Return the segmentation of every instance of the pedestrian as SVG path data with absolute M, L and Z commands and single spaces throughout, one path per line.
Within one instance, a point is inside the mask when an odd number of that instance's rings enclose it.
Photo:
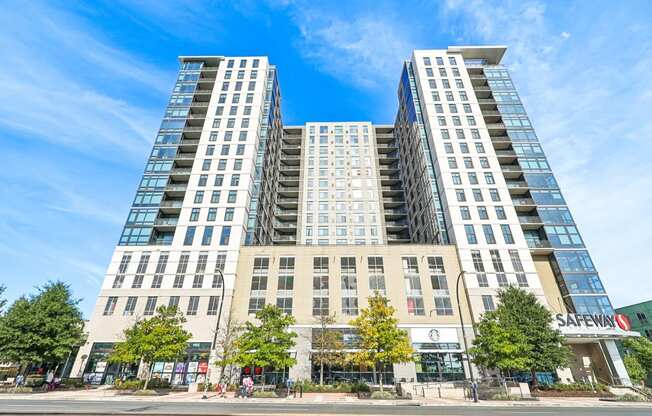
M 247 381 L 248 377 L 246 376 L 242 379 L 239 393 L 240 397 L 245 398 L 246 398 L 247 388 Z
M 20 387 L 24 382 L 24 375 L 21 373 L 17 375 L 15 382 L 16 383 L 16 387 Z
M 46 376 L 46 382 L 47 388 L 46 386 L 47 391 L 49 391 L 53 390 L 54 386 L 54 373 L 53 371 L 49 371 Z
M 288 378 L 286 381 L 287 392 L 287 396 L 289 397 L 293 389 L 294 385 L 294 381 L 289 377 Z
M 253 390 L 254 382 L 252 378 L 253 377 L 247 376 L 244 381 L 245 387 L 245 397 L 252 397 L 253 393 Z

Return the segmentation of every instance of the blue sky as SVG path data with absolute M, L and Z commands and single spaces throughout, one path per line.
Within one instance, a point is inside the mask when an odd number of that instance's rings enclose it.
M 498 2 L 480 0 L 418 1 L 222 1 L 72 1 L 8 1 L 0 3 L 0 139 L 4 164 L 0 172 L 0 282 L 7 285 L 10 300 L 53 278 L 71 282 L 86 314 L 90 312 L 146 160 L 176 74 L 178 55 L 267 55 L 279 67 L 285 125 L 315 121 L 362 120 L 391 124 L 396 111 L 396 90 L 402 61 L 416 48 L 443 48 L 451 44 L 508 44 L 506 60 L 589 249 L 616 306 L 652 298 L 652 281 L 648 265 L 652 231 L 652 192 L 652 75 L 652 2 L 541 2 L 533 0 Z

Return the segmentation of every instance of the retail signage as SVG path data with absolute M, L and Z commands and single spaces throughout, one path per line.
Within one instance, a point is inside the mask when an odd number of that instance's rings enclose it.
M 555 323 L 562 333 L 566 335 L 583 335 L 606 336 L 610 335 L 614 336 L 639 336 L 638 332 L 631 332 L 631 323 L 626 315 L 618 314 L 613 315 L 601 314 L 560 314 L 555 315 Z
M 430 343 L 434 342 L 445 343 L 458 343 L 457 329 L 444 327 L 432 328 L 410 328 L 410 338 L 413 343 Z
M 198 372 L 201 373 L 206 373 L 208 368 L 208 363 L 206 362 L 199 362 L 198 367 Z

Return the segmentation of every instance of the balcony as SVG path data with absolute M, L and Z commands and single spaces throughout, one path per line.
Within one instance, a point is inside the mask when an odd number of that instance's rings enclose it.
M 299 176 L 300 172 L 300 167 L 297 165 L 281 165 L 280 168 L 280 172 L 287 175 L 295 176 Z
M 383 214 L 384 214 L 386 219 L 395 219 L 404 217 L 408 214 L 406 209 L 391 209 L 387 208 L 389 209 L 384 209 Z
M 407 244 L 411 242 L 411 239 L 407 238 L 407 236 L 396 235 L 388 234 L 387 237 L 387 242 L 390 244 Z
M 276 199 L 276 201 L 277 205 L 286 208 L 297 208 L 298 206 L 298 198 L 283 197 L 279 196 Z
M 491 98 L 480 98 L 479 97 L 478 102 L 482 110 L 491 108 L 492 109 L 497 109 L 497 104 L 495 100 Z
M 383 175 L 385 176 L 381 176 L 381 185 L 384 186 L 388 186 L 397 185 L 401 184 L 401 180 L 399 175 Z
M 490 87 L 488 86 L 474 86 L 474 90 L 475 94 L 478 99 L 489 99 L 491 96 L 492 92 Z
M 298 197 L 299 190 L 299 186 L 288 186 L 278 185 L 277 190 L 278 193 L 283 195 L 284 196 L 296 198 Z
M 296 235 L 283 235 L 275 234 L 272 238 L 273 242 L 277 244 L 285 244 L 289 245 L 296 244 Z
M 183 204 L 183 200 L 165 200 L 160 203 L 160 211 L 166 214 L 176 214 L 180 213 Z
M 378 152 L 379 154 L 386 153 L 390 153 L 394 151 L 398 150 L 398 148 L 395 144 L 383 143 L 378 143 L 377 146 Z
M 401 231 L 408 227 L 409 225 L 407 221 L 403 220 L 404 221 L 386 221 L 385 223 L 386 229 L 387 227 L 388 232 L 394 232 Z
M 277 208 L 273 210 L 274 215 L 279 217 L 288 218 L 296 218 L 298 214 L 298 210 L 294 210 Z
M 183 197 L 185 194 L 187 188 L 187 184 L 183 184 L 179 183 L 181 184 L 168 184 L 165 189 L 166 194 L 170 196 L 179 197 Z
M 296 232 L 297 225 L 296 222 L 290 222 L 274 221 L 273 220 L 272 225 L 275 229 L 278 229 L 286 231 L 292 231 Z
M 299 145 L 295 145 L 283 144 L 281 147 L 281 151 L 286 154 L 299 155 L 300 155 L 301 151 L 301 146 Z
M 501 170 L 505 179 L 507 180 L 514 179 L 518 179 L 522 174 L 522 168 L 518 165 L 501 165 Z
M 399 187 L 381 186 L 381 191 L 384 197 L 385 196 L 396 196 L 403 195 L 403 188 Z
M 520 195 L 526 193 L 531 188 L 528 188 L 527 182 L 523 181 L 506 181 L 507 187 L 509 190 L 510 195 Z
M 399 207 L 405 204 L 405 202 L 403 198 L 382 198 L 383 204 L 385 208 L 394 208 Z
M 179 145 L 179 150 L 183 152 L 189 153 L 191 152 L 192 153 L 196 152 L 199 143 L 199 139 L 191 138 L 193 139 L 184 137 L 181 141 Z
M 522 229 L 529 230 L 535 230 L 540 228 L 544 225 L 540 217 L 536 215 L 519 215 L 518 218 L 521 225 Z
M 285 165 L 297 166 L 300 164 L 301 156 L 299 155 L 294 155 L 283 153 L 281 153 L 281 157 L 280 158 L 281 162 L 287 164 Z
M 154 223 L 154 227 L 162 231 L 173 231 L 178 223 L 178 217 L 170 217 L 168 218 L 160 218 L 156 219 Z
M 175 168 L 170 171 L 170 177 L 177 180 L 182 179 L 188 180 L 192 170 L 191 168 Z
M 542 255 L 547 254 L 551 254 L 553 251 L 550 241 L 546 240 L 527 240 L 527 244 L 530 249 L 534 254 L 538 254 Z

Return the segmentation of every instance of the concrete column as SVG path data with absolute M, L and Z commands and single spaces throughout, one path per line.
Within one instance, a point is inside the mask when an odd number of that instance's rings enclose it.
M 621 356 L 619 352 L 615 340 L 605 340 L 604 344 L 606 348 L 607 355 L 615 371 L 615 376 L 619 378 L 619 380 L 614 380 L 625 386 L 632 386 L 632 384 L 628 374 Z
M 289 369 L 289 377 L 295 381 L 306 380 L 311 380 L 311 363 L 310 354 L 312 330 L 311 328 L 292 328 L 297 334 L 295 350 L 296 348 L 296 357 L 297 363 Z
M 414 362 L 407 362 L 409 363 L 397 364 L 393 365 L 394 378 L 396 382 L 400 382 L 401 379 L 405 379 L 408 383 L 412 383 L 416 382 L 416 366 Z

